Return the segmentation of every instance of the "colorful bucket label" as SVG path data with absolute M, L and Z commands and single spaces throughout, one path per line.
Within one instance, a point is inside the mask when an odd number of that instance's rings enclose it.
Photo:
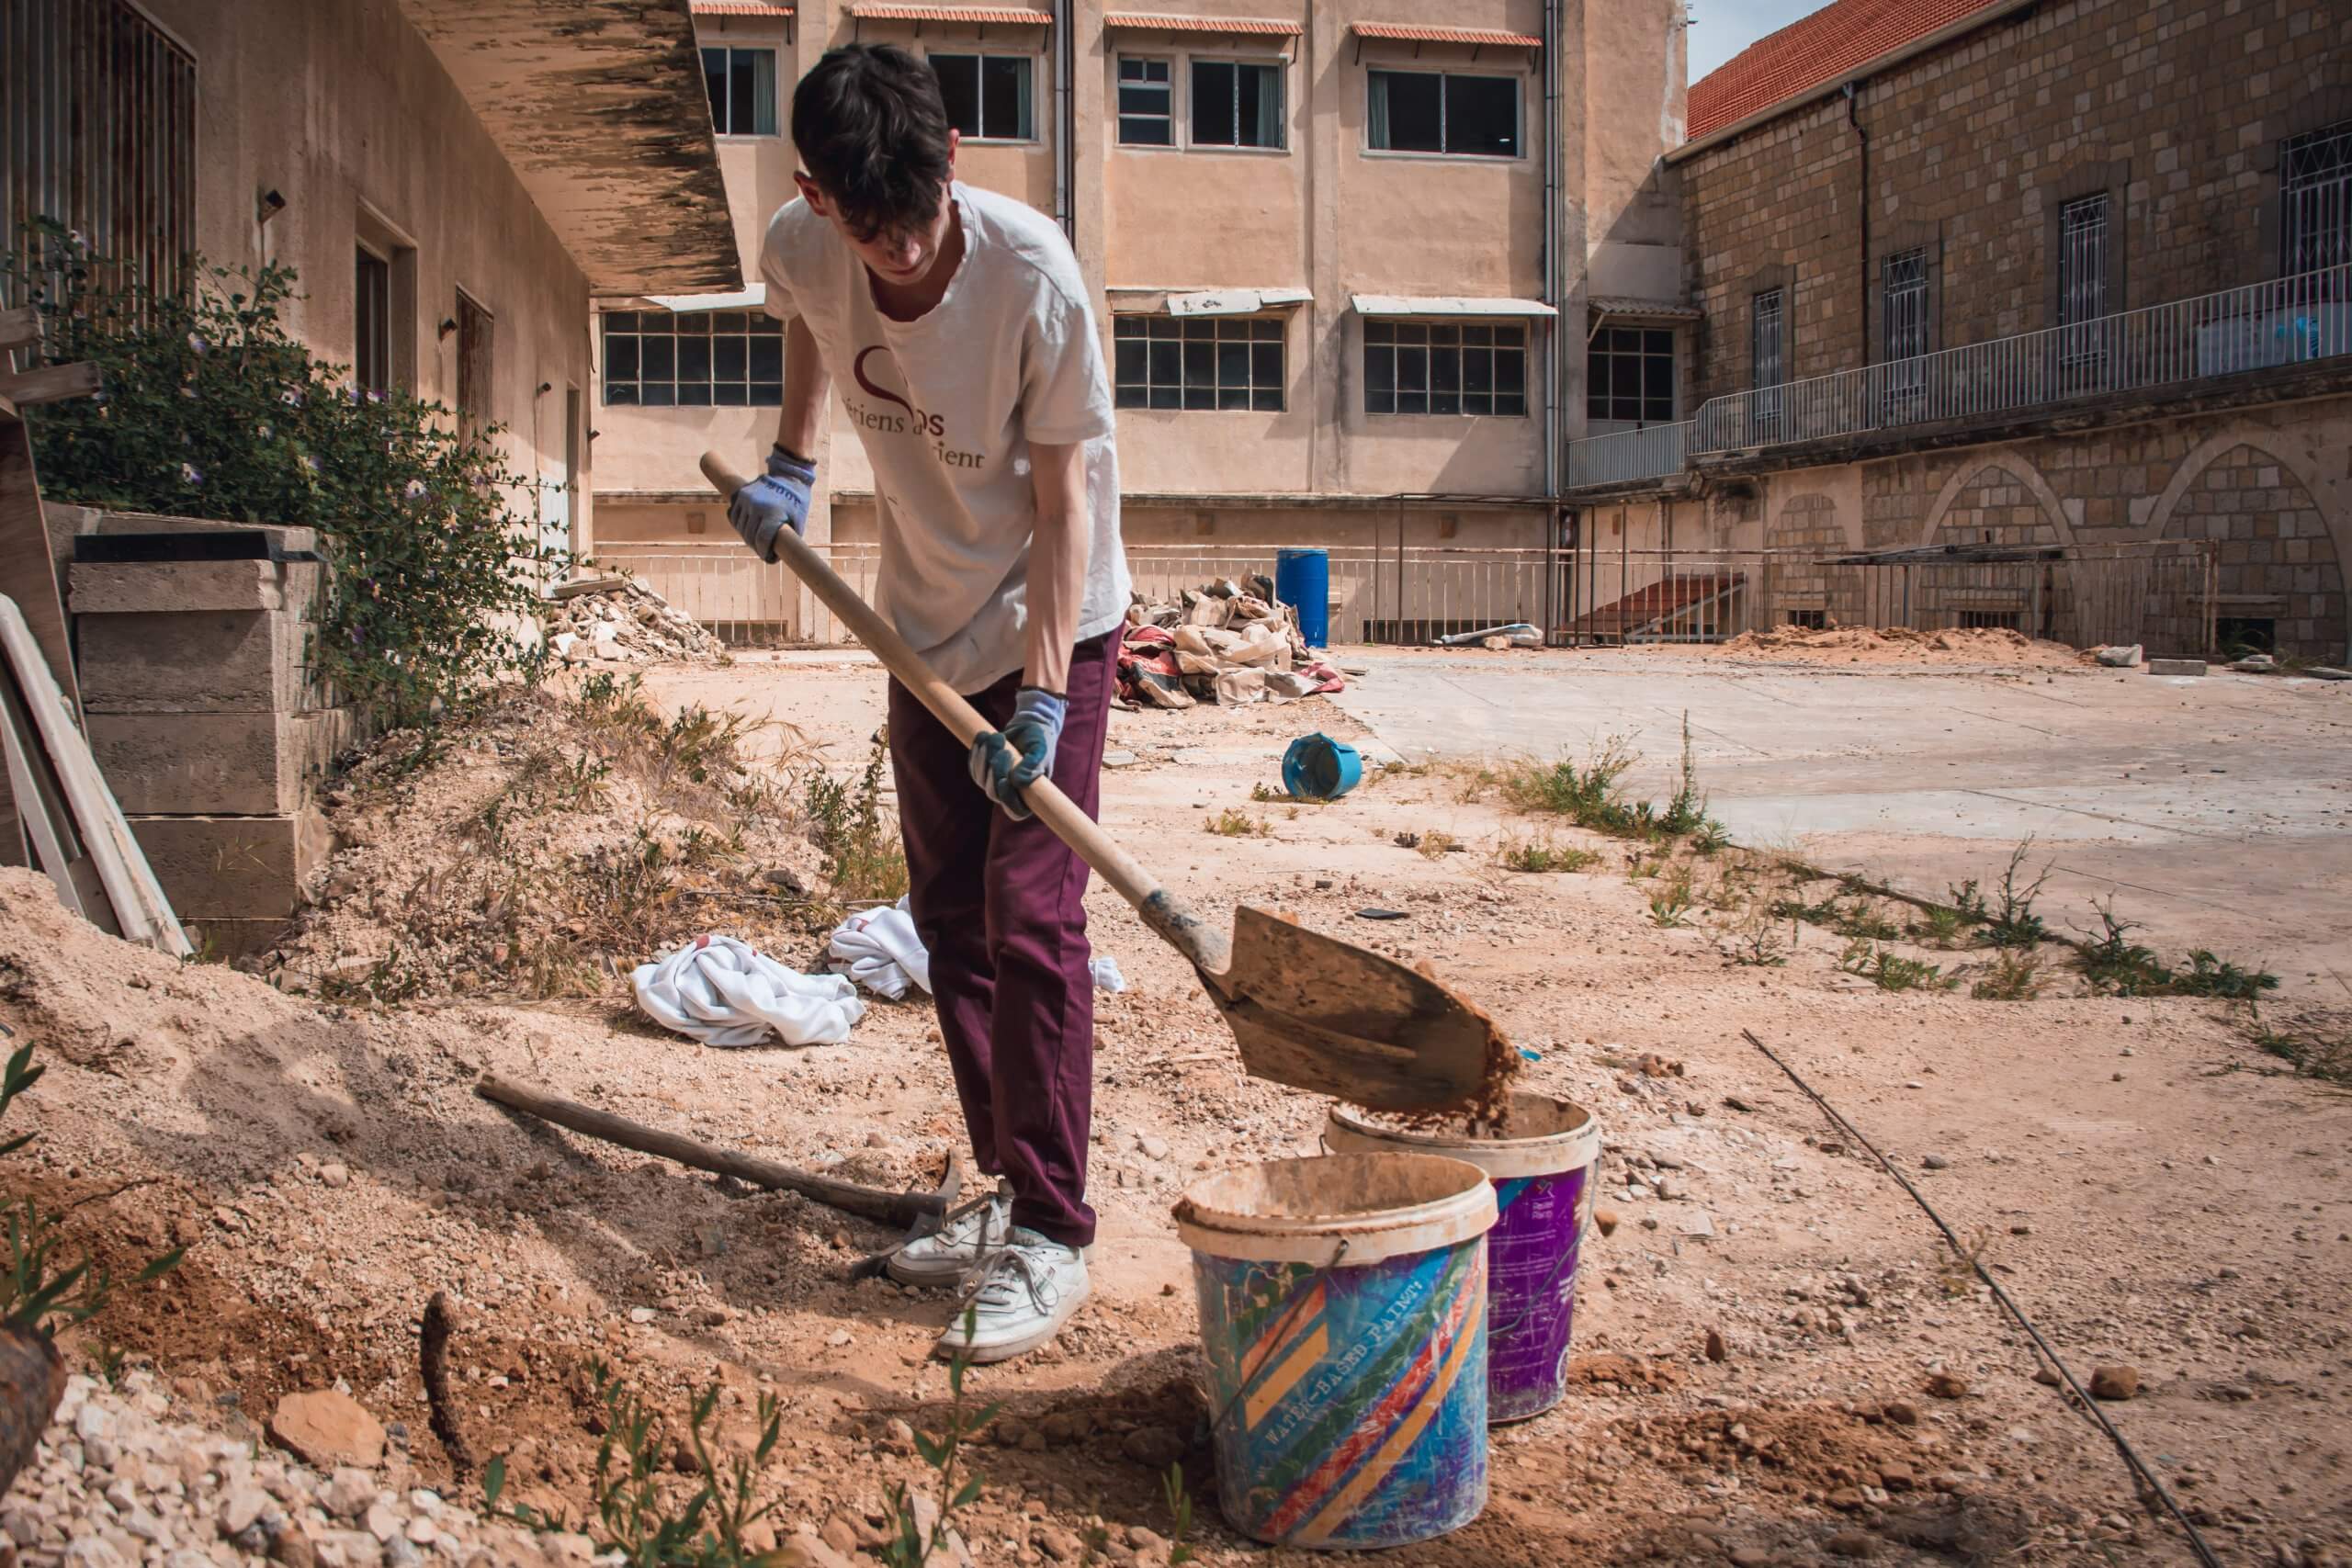
M 1578 1252 L 1590 1210 L 1589 1167 L 1545 1176 L 1494 1181 L 1500 1215 L 1487 1239 L 1490 1276 L 1488 1314 L 1491 1421 L 1525 1420 L 1552 1407 L 1564 1396 L 1572 1330 Z
M 1351 1549 L 1402 1544 L 1457 1529 L 1477 1516 L 1487 1497 L 1487 1250 L 1483 1237 L 1364 1267 L 1328 1269 L 1193 1254 L 1204 1338 L 1211 1376 L 1221 1507 L 1236 1528 L 1259 1540 L 1306 1547 Z

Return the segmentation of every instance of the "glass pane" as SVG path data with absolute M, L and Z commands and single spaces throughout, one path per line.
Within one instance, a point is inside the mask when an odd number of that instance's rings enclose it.
M 1444 390 L 1434 390 L 1430 395 L 1429 412 L 1435 414 L 1458 414 L 1463 412 L 1461 396 L 1458 389 Z
M 1401 397 L 1404 392 L 1425 390 L 1429 383 L 1429 351 L 1423 348 L 1401 348 L 1397 350 L 1396 382 L 1400 394 L 1400 411 L 1403 407 Z
M 1182 378 L 1182 345 L 1176 342 L 1155 340 L 1149 345 L 1149 379 L 1155 386 L 1172 388 L 1180 385 Z M 1161 406 L 1155 400 L 1155 406 Z
M 1430 357 L 1430 370 L 1433 389 L 1443 392 L 1458 392 L 1461 387 L 1462 355 L 1458 350 L 1432 350 Z
M 1209 388 L 1214 386 L 1216 376 L 1216 344 L 1208 342 L 1187 342 L 1182 348 L 1183 381 L 1188 388 Z
M 1494 341 L 1498 346 L 1509 345 L 1514 347 L 1524 346 L 1524 329 L 1518 326 L 1498 326 L 1494 329 Z
M 1247 342 L 1221 342 L 1216 348 L 1216 381 L 1221 389 L 1240 388 L 1246 389 L 1250 380 L 1250 351 Z
M 1393 344 L 1396 340 L 1393 321 L 1383 320 L 1372 320 L 1365 323 L 1365 340 L 1368 344 Z
M 740 382 L 720 381 L 713 387 L 713 403 L 718 406 L 744 406 L 747 400 L 747 389 Z
M 1027 140 L 1032 133 L 1029 122 L 1029 81 L 1030 62 L 1029 59 L 991 56 L 981 59 L 981 135 L 1002 139 Z
M 1489 352 L 1469 351 L 1463 355 L 1463 386 L 1466 391 L 1484 393 L 1491 389 L 1493 383 L 1493 370 L 1494 355 Z
M 677 389 L 677 406 L 709 406 L 712 400 L 712 389 L 708 382 L 681 382 Z
M 1442 78 L 1435 74 L 1417 73 L 1374 72 L 1367 73 L 1376 85 L 1375 98 L 1385 98 L 1385 113 L 1375 112 L 1372 118 L 1370 144 L 1376 149 L 1423 152 L 1444 152 Z
M 780 339 L 755 337 L 748 340 L 748 367 L 750 378 L 754 380 L 780 380 L 782 374 L 782 344 Z
M 1588 419 L 1593 421 L 1604 421 L 1610 418 L 1606 395 L 1596 391 L 1588 391 Z
M 747 372 L 747 343 L 741 336 L 720 336 L 713 339 L 713 373 L 718 379 L 738 381 L 745 379 Z
M 675 332 L 681 335 L 707 336 L 712 330 L 711 319 L 707 313 L 691 313 L 673 317 Z
M 1170 111 L 1170 90 L 1163 85 L 1122 85 L 1119 91 L 1118 104 L 1121 114 L 1149 116 L 1166 116 Z
M 607 338 L 605 374 L 608 379 L 628 380 L 636 378 L 639 368 L 639 340 L 632 336 L 616 336 Z
M 710 318 L 713 333 L 741 333 L 750 328 L 750 318 L 747 312 L 715 312 Z
M 1391 413 L 1396 412 L 1393 387 L 1382 387 L 1367 386 L 1365 406 L 1367 413 Z
M 1121 385 L 1142 382 L 1146 378 L 1148 352 L 1146 344 L 1139 339 L 1124 335 L 1114 344 L 1114 378 Z
M 980 135 L 980 107 L 978 80 L 978 56 L 933 54 L 927 58 L 939 82 L 948 123 L 967 137 Z
M 1495 356 L 1496 383 L 1498 392 L 1522 393 L 1524 388 L 1525 358 L 1523 354 L 1515 352 L 1508 353 L 1498 351 Z
M 734 134 L 752 134 L 754 130 L 756 96 L 755 68 L 755 51 L 731 51 L 729 56 L 728 131 Z
M 1149 406 L 1154 409 L 1176 409 L 1182 406 L 1182 395 L 1181 388 L 1171 383 L 1156 383 L 1149 391 Z
M 1673 418 L 1673 401 L 1670 392 L 1664 395 L 1655 395 L 1645 397 L 1642 418 L 1647 423 L 1670 423 Z
M 1172 146 L 1172 120 L 1164 118 L 1141 119 L 1122 117 L 1120 120 L 1120 141 L 1124 145 Z
M 639 317 L 636 312 L 623 311 L 606 312 L 603 319 L 607 333 L 624 333 L 636 331 Z
M 1216 391 L 1216 407 L 1220 410 L 1247 410 L 1250 403 L 1250 392 L 1246 384 L 1239 386 L 1222 385 Z
M 1488 326 L 1464 326 L 1461 330 L 1462 342 L 1466 345 L 1485 345 L 1493 343 L 1494 330 Z
M 674 376 L 674 341 L 667 338 L 649 337 L 641 340 L 641 367 L 643 377 L 650 380 L 669 380 Z
M 1280 78 L 1272 67 L 1245 64 L 1237 68 L 1237 142 L 1242 146 L 1278 147 L 1283 145 Z
M 605 387 L 605 400 L 607 405 L 636 405 L 638 401 L 638 389 L 634 382 L 617 385 L 609 383 Z
M 1250 351 L 1252 359 L 1252 380 L 1261 390 L 1270 387 L 1279 389 L 1284 382 L 1283 368 L 1283 346 L 1280 343 L 1261 344 L 1253 344 Z
M 1643 351 L 1653 355 L 1663 355 L 1670 358 L 1673 352 L 1673 333 L 1669 330 L 1652 330 L 1643 333 Z
M 772 50 L 750 51 L 753 62 L 750 127 L 752 134 L 769 136 L 777 134 L 777 96 L 775 76 L 775 55 Z
M 677 378 L 682 381 L 696 381 L 707 383 L 711 377 L 712 353 L 710 341 L 706 338 L 682 338 L 677 344 Z
M 1258 319 L 1250 323 L 1251 336 L 1255 341 L 1279 343 L 1283 339 L 1283 321 L 1277 319 Z
M 1404 322 L 1395 323 L 1393 331 L 1394 341 L 1399 344 L 1427 344 L 1430 340 L 1429 329 L 1425 325 Z
M 1123 383 L 1116 388 L 1114 395 L 1114 406 L 1120 408 L 1148 407 L 1148 392 L 1142 386 Z
M 1217 335 L 1217 322 L 1212 318 L 1190 318 L 1181 321 L 1181 335 L 1184 340 L 1193 342 L 1212 342 Z
M 1621 356 L 1611 360 L 1610 391 L 1613 399 L 1638 399 L 1641 394 L 1641 364 L 1637 358 Z
M 1271 387 L 1261 384 L 1252 391 L 1251 406 L 1255 410 L 1268 412 L 1282 412 L 1284 407 L 1283 389 L 1278 386 Z
M 1386 346 L 1367 346 L 1365 359 L 1365 378 L 1368 389 L 1382 394 L 1393 393 L 1396 382 L 1396 350 Z
M 1523 417 L 1527 412 L 1523 395 L 1516 393 L 1498 393 L 1495 401 L 1495 413 L 1502 416 Z
M 707 95 L 715 130 L 723 132 L 725 129 L 728 51 L 724 49 L 706 49 L 701 51 Z
M 749 389 L 749 400 L 752 406 L 781 406 L 781 382 L 751 382 Z
M 1447 152 L 1514 156 L 1518 152 L 1518 83 L 1515 78 L 1457 76 L 1445 77 L 1444 128 Z
M 648 382 L 641 386 L 641 400 L 645 406 L 655 407 L 674 406 L 673 388 L 670 382 Z
M 1425 390 L 1408 390 L 1400 389 L 1396 397 L 1396 412 L 1400 414 L 1421 414 L 1429 412 L 1429 399 Z
M 1456 325 L 1433 325 L 1428 329 L 1430 344 L 1434 347 L 1456 347 L 1461 342 L 1461 328 Z
M 1235 68 L 1230 62 L 1194 61 L 1192 66 L 1192 135 L 1195 145 L 1232 145 L 1236 143 L 1235 111 Z

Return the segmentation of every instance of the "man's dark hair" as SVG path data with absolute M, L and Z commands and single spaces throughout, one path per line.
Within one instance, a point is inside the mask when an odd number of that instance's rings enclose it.
M 795 88 L 789 127 L 803 168 L 861 239 L 925 224 L 935 218 L 951 172 L 949 126 L 937 78 L 927 64 L 894 45 L 852 44 L 830 50 Z

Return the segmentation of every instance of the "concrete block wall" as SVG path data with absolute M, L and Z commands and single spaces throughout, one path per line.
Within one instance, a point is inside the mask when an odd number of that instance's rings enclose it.
M 232 958 L 275 942 L 334 844 L 312 795 L 334 757 L 360 737 L 357 719 L 308 668 L 309 639 L 325 592 L 324 567 L 317 561 L 243 559 L 70 564 L 67 602 L 74 618 L 86 731 L 94 756 L 180 919 L 202 947 Z M 96 535 L 240 529 L 245 525 L 60 508 L 74 514 L 75 531 Z M 283 554 L 314 551 L 317 538 L 308 528 L 264 527 Z

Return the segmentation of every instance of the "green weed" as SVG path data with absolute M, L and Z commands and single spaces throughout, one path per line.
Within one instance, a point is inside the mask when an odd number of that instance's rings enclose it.
M 1498 861 L 1508 870 L 1527 873 L 1580 872 L 1596 863 L 1601 857 L 1594 851 L 1532 841 L 1508 841 L 1500 849 Z
M 1236 809 L 1227 808 L 1204 822 L 1204 829 L 1210 834 L 1227 838 L 1266 836 L 1270 830 L 1265 823 Z
M 2013 1001 L 2032 999 L 2039 995 L 2042 981 L 2040 958 L 2030 951 L 2003 950 L 1971 987 L 1971 996 L 1979 999 Z
M 2045 884 L 2054 863 L 2047 863 L 2029 883 L 2023 878 L 2022 870 L 2034 844 L 2030 836 L 2017 846 L 2006 866 L 1996 895 L 1997 904 L 1986 916 L 1986 936 L 1993 945 L 2005 948 L 2022 948 L 2036 945 L 2048 936 L 2044 922 L 2034 911 L 2034 902 Z
M 827 860 L 826 871 L 834 897 L 844 901 L 894 901 L 908 890 L 908 875 L 902 843 L 896 824 L 887 819 L 880 804 L 883 771 L 888 759 L 886 742 L 877 737 L 854 788 L 820 769 L 811 771 L 805 787 L 804 807 L 809 821 L 811 840 Z
M 1928 906 L 1920 919 L 1909 924 L 1905 934 L 1920 943 L 1947 949 L 1962 945 L 1968 934 L 1969 922 L 1963 912 L 1954 907 Z
M 1918 989 L 1950 992 L 1961 984 L 1959 976 L 1944 976 L 1939 966 L 1892 953 L 1867 939 L 1852 940 L 1840 960 L 1840 969 L 1871 980 L 1882 991 L 1899 992 Z

